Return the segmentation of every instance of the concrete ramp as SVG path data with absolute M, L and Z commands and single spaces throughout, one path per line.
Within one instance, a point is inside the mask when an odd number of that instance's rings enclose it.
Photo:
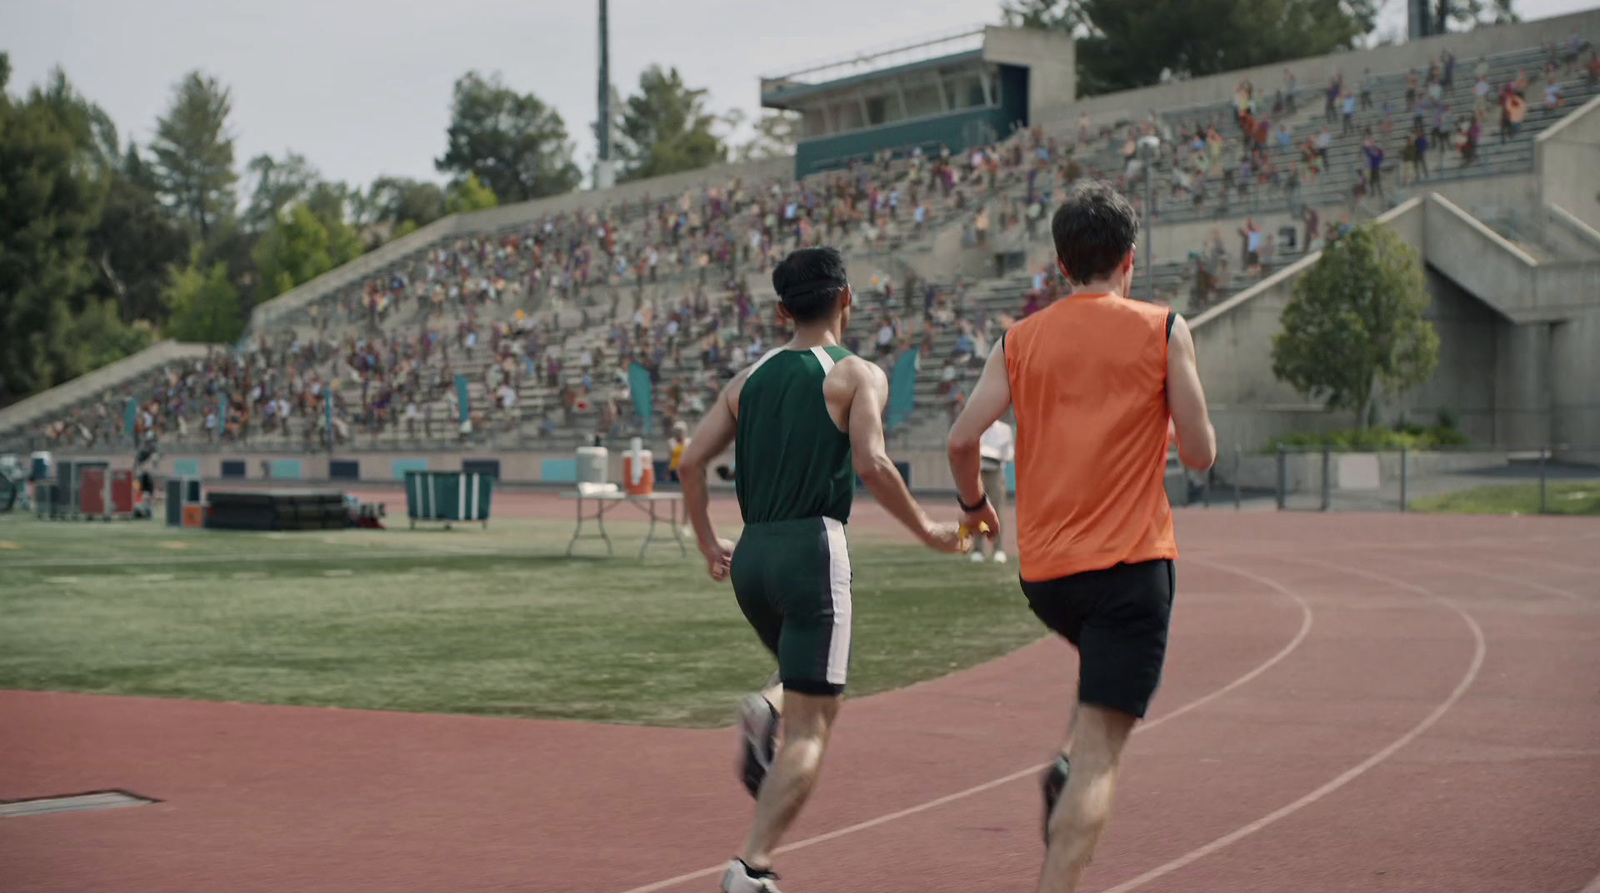
M 1488 225 L 1436 193 L 1425 198 L 1424 255 L 1428 264 L 1515 323 L 1560 322 L 1585 312 L 1600 291 L 1600 260 L 1542 260 L 1498 233 Z

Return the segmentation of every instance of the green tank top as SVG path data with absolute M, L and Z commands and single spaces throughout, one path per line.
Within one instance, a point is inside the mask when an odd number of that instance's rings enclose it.
M 851 355 L 845 347 L 832 346 L 800 350 L 776 350 L 763 357 L 747 378 L 740 393 L 735 448 L 736 491 L 744 522 L 748 524 L 825 516 L 847 523 L 852 503 L 855 481 L 849 436 L 838 429 L 827 410 L 823 387 L 824 379 L 835 363 Z

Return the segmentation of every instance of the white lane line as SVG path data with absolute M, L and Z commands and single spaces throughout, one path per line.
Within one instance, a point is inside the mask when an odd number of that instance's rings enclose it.
M 1422 720 L 1399 738 L 1330 781 L 1292 802 L 1260 818 L 1164 864 L 1101 893 L 1126 893 L 1183 868 L 1244 838 L 1324 798 L 1384 761 L 1430 728 L 1454 706 L 1474 682 L 1483 664 L 1486 651 L 1486 640 L 1476 620 L 1449 600 L 1428 589 L 1385 575 L 1315 560 L 1284 558 L 1291 561 L 1358 575 L 1423 594 L 1448 607 L 1459 615 L 1471 631 L 1475 642 L 1474 655 L 1460 681 L 1450 695 Z
M 1259 665 L 1220 688 L 1161 716 L 1143 723 L 1134 729 L 1134 734 L 1144 732 L 1208 704 L 1256 678 L 1289 656 L 1307 637 L 1313 626 L 1313 612 L 1309 603 L 1298 594 L 1271 580 L 1201 559 L 1192 559 L 1191 563 L 1203 564 L 1258 582 L 1294 601 L 1301 610 L 1301 624 L 1295 635 L 1283 648 Z M 1048 762 L 1027 767 L 999 778 L 919 804 L 782 846 L 774 850 L 775 855 L 790 852 L 847 836 L 958 801 L 1033 775 L 1047 768 Z M 721 864 L 630 889 L 623 893 L 652 893 L 687 882 L 712 876 L 724 870 L 726 863 Z
M 1587 600 L 1569 590 L 1525 579 L 1511 577 L 1466 567 L 1459 564 L 1420 557 L 1413 555 L 1406 555 L 1403 560 L 1438 567 L 1451 571 L 1481 578 L 1530 588 L 1553 594 L 1574 601 L 1583 602 Z

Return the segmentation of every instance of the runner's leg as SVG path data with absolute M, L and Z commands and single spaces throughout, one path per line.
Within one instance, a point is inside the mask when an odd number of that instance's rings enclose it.
M 1110 815 L 1121 754 L 1136 720 L 1132 715 L 1091 704 L 1079 704 L 1076 708 L 1071 732 L 1063 751 L 1070 761 L 1071 771 L 1049 822 L 1049 842 L 1039 888 L 1040 893 L 1073 893 L 1091 858 L 1099 835 Z
M 791 691 L 787 693 L 783 723 L 783 738 L 771 771 L 762 785 L 757 803 L 756 817 L 739 857 L 749 867 L 760 870 L 771 868 L 772 851 L 798 815 L 816 783 L 829 736 L 841 702 L 841 696 L 809 695 Z

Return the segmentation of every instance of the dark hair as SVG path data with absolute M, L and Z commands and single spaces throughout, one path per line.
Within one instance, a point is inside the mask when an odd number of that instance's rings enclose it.
M 796 322 L 803 323 L 825 319 L 837 310 L 840 296 L 848 283 L 844 262 L 839 252 L 832 247 L 801 248 L 790 253 L 774 270 L 772 277 L 773 286 L 782 304 Z
M 1057 253 L 1068 277 L 1073 283 L 1085 283 L 1112 273 L 1133 248 L 1140 225 L 1128 200 L 1103 181 L 1090 181 L 1071 187 L 1064 202 L 1053 215 L 1051 229 Z

